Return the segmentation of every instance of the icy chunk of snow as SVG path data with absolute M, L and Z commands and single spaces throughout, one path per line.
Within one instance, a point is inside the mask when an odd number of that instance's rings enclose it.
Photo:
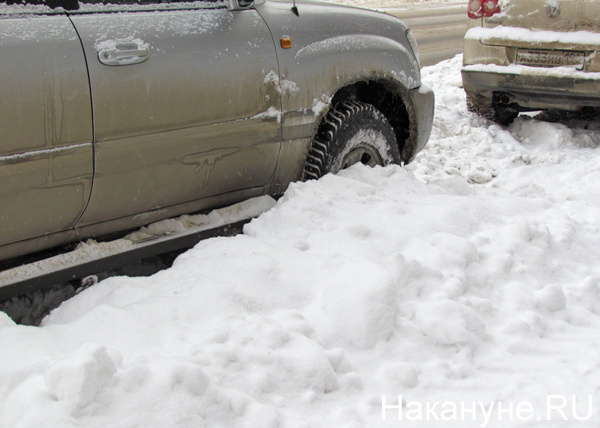
M 417 310 L 415 317 L 415 323 L 421 329 L 423 333 L 429 337 L 436 343 L 442 345 L 454 345 L 477 341 L 485 338 L 486 325 L 482 318 L 478 315 L 476 311 L 457 302 L 448 300 L 441 300 L 420 305 Z
M 552 284 L 548 285 L 536 293 L 536 297 L 540 306 L 552 312 L 554 312 L 565 309 L 567 301 L 566 297 L 562 289 L 558 284 Z
M 111 385 L 117 369 L 115 364 L 104 346 L 92 343 L 83 345 L 77 350 L 54 363 L 44 376 L 44 380 L 49 393 L 57 400 L 72 402 L 78 407 L 84 407 L 92 403 L 97 395 L 102 389 Z

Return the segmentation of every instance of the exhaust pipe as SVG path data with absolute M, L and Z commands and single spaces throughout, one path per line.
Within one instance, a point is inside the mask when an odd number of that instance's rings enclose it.
M 495 92 L 493 95 L 493 104 L 505 106 L 510 104 L 511 102 L 512 97 L 510 94 L 502 92 Z

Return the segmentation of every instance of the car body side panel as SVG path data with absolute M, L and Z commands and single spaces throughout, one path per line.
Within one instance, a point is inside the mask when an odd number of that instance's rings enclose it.
M 392 81 L 409 90 L 420 85 L 420 70 L 413 56 L 410 46 L 401 42 L 405 37 L 406 27 L 396 18 L 376 12 L 364 10 L 358 15 L 354 9 L 334 5 L 303 3 L 298 3 L 299 17 L 291 11 L 291 2 L 269 1 L 257 8 L 269 26 L 277 45 L 282 37 L 289 37 L 293 43 L 290 49 L 277 48 L 281 73 L 281 82 L 284 117 L 284 140 L 292 140 L 312 137 L 321 118 L 327 110 L 332 97 L 340 88 L 358 81 L 370 79 Z
M 271 34 L 255 10 L 234 11 L 213 8 L 169 11 L 75 14 L 72 19 L 83 41 L 89 66 L 94 110 L 96 160 L 96 175 L 90 205 L 79 225 L 88 225 L 108 219 L 130 215 L 240 189 L 262 186 L 269 183 L 279 155 L 282 127 L 275 113 L 280 107 L 279 94 L 266 77 L 279 71 Z M 121 45 L 133 45 L 146 48 L 150 54 L 147 60 L 136 64 L 109 66 L 99 62 L 99 51 Z
M 13 15 L 0 13 L 0 128 L 0 245 L 65 230 L 74 226 L 87 205 L 91 189 L 93 169 L 92 118 L 90 94 L 85 60 L 80 42 L 70 20 L 62 14 L 39 15 L 35 13 Z

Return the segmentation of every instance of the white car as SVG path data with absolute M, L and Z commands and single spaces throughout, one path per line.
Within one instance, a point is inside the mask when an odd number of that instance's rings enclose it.
M 464 40 L 464 65 L 462 77 L 469 110 L 505 125 L 510 124 L 520 112 L 550 109 L 575 111 L 584 108 L 600 108 L 600 57 L 598 53 L 600 45 L 600 0 L 468 0 L 469 27 Z

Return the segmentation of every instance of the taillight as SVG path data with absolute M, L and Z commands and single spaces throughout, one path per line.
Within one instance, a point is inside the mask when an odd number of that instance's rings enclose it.
M 483 17 L 490 17 L 497 13 L 500 13 L 500 7 L 497 0 L 469 0 L 468 9 L 468 14 L 469 18 L 477 19 Z

